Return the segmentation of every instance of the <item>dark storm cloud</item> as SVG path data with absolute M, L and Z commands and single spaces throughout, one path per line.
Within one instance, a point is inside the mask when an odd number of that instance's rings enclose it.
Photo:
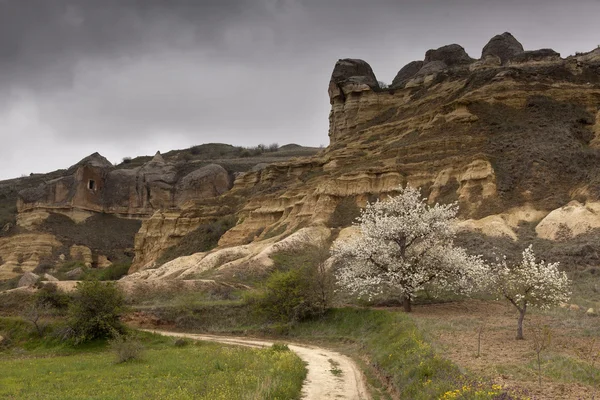
M 216 141 L 247 145 L 276 142 L 296 142 L 312 145 L 327 144 L 327 82 L 336 59 L 346 57 L 365 58 L 372 66 L 380 80 L 390 82 L 397 71 L 410 60 L 422 59 L 426 50 L 454 42 L 463 45 L 472 57 L 479 57 L 483 45 L 495 34 L 510 30 L 528 49 L 552 47 L 564 54 L 590 50 L 600 43 L 600 32 L 596 20 L 600 12 L 599 0 L 558 1 L 552 0 L 493 1 L 481 0 L 414 1 L 370 0 L 0 0 L 0 178 L 41 170 L 64 167 L 97 150 L 116 162 L 122 157 Z

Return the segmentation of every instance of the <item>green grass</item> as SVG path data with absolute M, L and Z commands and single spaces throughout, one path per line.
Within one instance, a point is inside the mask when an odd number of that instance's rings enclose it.
M 113 355 L 109 352 L 81 354 L 77 356 L 9 360 L 3 362 L 3 373 L 0 377 L 0 398 L 52 399 L 60 398 L 81 399 L 244 399 L 291 399 L 298 398 L 305 371 L 303 363 L 292 352 L 287 352 L 230 347 L 213 344 L 197 344 L 180 348 L 149 349 L 144 354 L 142 360 L 115 365 Z
M 547 355 L 542 355 L 542 362 L 541 366 L 543 382 L 549 380 L 567 383 L 577 382 L 581 384 L 597 388 L 600 384 L 600 369 L 598 363 L 593 363 L 588 360 L 579 359 L 558 354 L 551 353 Z M 499 373 L 511 375 L 521 380 L 537 380 L 538 373 L 536 361 L 532 361 L 527 364 L 503 364 L 496 367 Z
M 95 341 L 81 346 L 72 346 L 51 335 L 41 339 L 35 336 L 26 322 L 16 318 L 0 318 L 0 333 L 9 339 L 8 344 L 0 348 L 0 398 L 15 399 L 55 399 L 60 398 L 81 399 L 299 399 L 301 386 L 306 374 L 304 363 L 285 346 L 279 345 L 269 349 L 253 349 L 190 341 L 184 346 L 171 338 L 141 332 L 134 334 L 145 348 L 140 359 L 118 364 L 106 341 Z
M 355 342 L 371 361 L 372 366 L 389 379 L 401 398 L 408 398 L 416 400 L 438 398 L 446 392 L 455 388 L 461 379 L 461 374 L 458 368 L 450 362 L 438 356 L 425 341 L 410 317 L 399 313 L 377 310 L 344 308 L 333 310 L 322 319 L 298 324 L 290 328 L 289 335 L 297 337 L 334 342 Z

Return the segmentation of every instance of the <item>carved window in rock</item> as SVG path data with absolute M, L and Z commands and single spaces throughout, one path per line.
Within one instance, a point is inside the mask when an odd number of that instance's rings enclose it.
M 96 182 L 94 180 L 90 179 L 88 182 L 88 189 L 94 191 L 96 190 Z

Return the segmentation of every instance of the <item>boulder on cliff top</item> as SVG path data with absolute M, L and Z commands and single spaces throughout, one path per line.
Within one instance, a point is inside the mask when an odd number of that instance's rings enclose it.
M 417 73 L 414 77 L 422 77 L 424 76 L 438 73 L 448 68 L 448 65 L 442 61 L 434 61 L 423 65 L 423 66 Z
M 181 205 L 187 201 L 217 196 L 225 192 L 229 189 L 230 183 L 229 175 L 223 167 L 217 164 L 211 164 L 192 171 L 180 180 L 176 187 L 176 202 Z
M 500 58 L 502 64 L 504 64 L 510 59 L 516 55 L 525 51 L 522 45 L 509 31 L 495 36 L 483 47 L 481 59 L 483 59 L 489 56 L 496 56 Z
M 400 88 L 404 86 L 408 81 L 416 75 L 423 66 L 424 62 L 422 61 L 413 61 L 402 67 L 395 77 L 392 82 L 390 86 L 392 88 Z
M 96 152 L 86 157 L 70 168 L 77 167 L 85 165 L 100 168 L 112 168 L 113 164 L 104 157 L 97 152 Z
M 440 61 L 451 67 L 452 66 L 472 63 L 474 61 L 466 52 L 463 47 L 457 44 L 452 44 L 444 46 L 437 49 L 433 49 L 426 51 L 424 63 L 427 64 L 436 61 Z
M 336 62 L 331 78 L 331 82 L 340 85 L 347 83 L 364 84 L 372 88 L 378 88 L 379 84 L 371 67 L 368 63 L 363 60 L 357 59 L 341 59 Z
M 26 272 L 19 280 L 17 286 L 18 287 L 31 287 L 31 286 L 35 285 L 39 278 L 39 276 L 31 272 Z

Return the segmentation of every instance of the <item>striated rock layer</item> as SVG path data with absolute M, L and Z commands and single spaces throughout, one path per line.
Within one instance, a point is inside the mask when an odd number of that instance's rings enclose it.
M 259 165 L 235 176 L 232 189 L 225 191 L 225 177 L 215 165 L 183 173 L 159 158 L 134 170 L 115 170 L 103 173 L 102 161 L 95 156 L 94 165 L 80 164 L 70 175 L 22 197 L 18 207 L 24 213 L 47 204 L 78 204 L 78 209 L 109 212 L 127 216 L 144 215 L 144 221 L 136 237 L 132 279 L 155 279 L 192 277 L 214 268 L 268 266 L 269 262 L 261 256 L 272 254 L 272 245 L 301 232 L 309 238 L 330 238 L 328 231 L 349 226 L 362 205 L 394 194 L 400 184 L 418 186 L 431 203 L 459 202 L 461 212 L 459 230 L 473 232 L 513 243 L 519 240 L 519 228 L 524 225 L 539 225 L 534 233 L 542 240 L 558 240 L 579 235 L 600 226 L 595 222 L 600 189 L 600 49 L 564 58 L 551 49 L 527 50 L 508 32 L 494 37 L 482 50 L 481 59 L 474 59 L 457 43 L 426 51 L 423 60 L 414 61 L 400 69 L 390 88 L 381 89 L 372 68 L 364 60 L 342 59 L 334 67 L 328 89 L 331 106 L 329 121 L 330 145 L 315 156 Z M 170 261 L 158 270 L 151 270 L 162 255 L 183 243 L 200 225 L 233 214 L 238 222 L 221 237 L 216 249 Z M 108 194 L 98 200 L 90 192 L 90 178 Z M 20 217 L 21 224 L 33 226 L 36 218 Z M 310 240 L 291 240 L 292 247 L 307 245 Z M 567 221 L 586 221 L 585 227 Z
M 415 61 L 402 68 L 389 89 L 381 89 L 370 66 L 364 60 L 344 59 L 335 64 L 328 90 L 331 104 L 329 132 L 330 146 L 316 157 L 271 165 L 237 176 L 231 191 L 222 197 L 237 196 L 244 199 L 238 214 L 238 223 L 220 239 L 219 248 L 242 246 L 276 237 L 282 238 L 306 226 L 347 226 L 353 218 L 339 224 L 334 220 L 348 208 L 362 206 L 368 201 L 393 194 L 399 184 L 419 186 L 431 202 L 460 202 L 462 222 L 459 228 L 480 232 L 487 235 L 517 240 L 516 232 L 520 223 L 537 223 L 552 211 L 574 200 L 592 205 L 600 197 L 600 122 L 600 54 L 598 50 L 565 58 L 550 49 L 527 51 L 509 32 L 493 37 L 484 48 L 480 59 L 472 59 L 461 46 L 454 44 L 427 51 L 423 61 Z M 180 226 L 160 227 L 156 237 L 174 237 L 166 231 L 182 233 Z M 135 256 L 147 267 L 154 257 L 140 247 Z M 543 237 L 555 238 L 554 229 L 542 226 L 538 231 Z M 568 218 L 569 213 L 552 213 L 552 227 L 561 226 L 556 218 Z M 203 214 L 201 209 L 188 209 L 185 215 L 200 218 Z M 142 230 L 150 234 L 152 221 L 146 221 Z M 157 254 L 165 249 L 155 245 L 152 252 Z M 574 235 L 579 231 L 567 225 Z

